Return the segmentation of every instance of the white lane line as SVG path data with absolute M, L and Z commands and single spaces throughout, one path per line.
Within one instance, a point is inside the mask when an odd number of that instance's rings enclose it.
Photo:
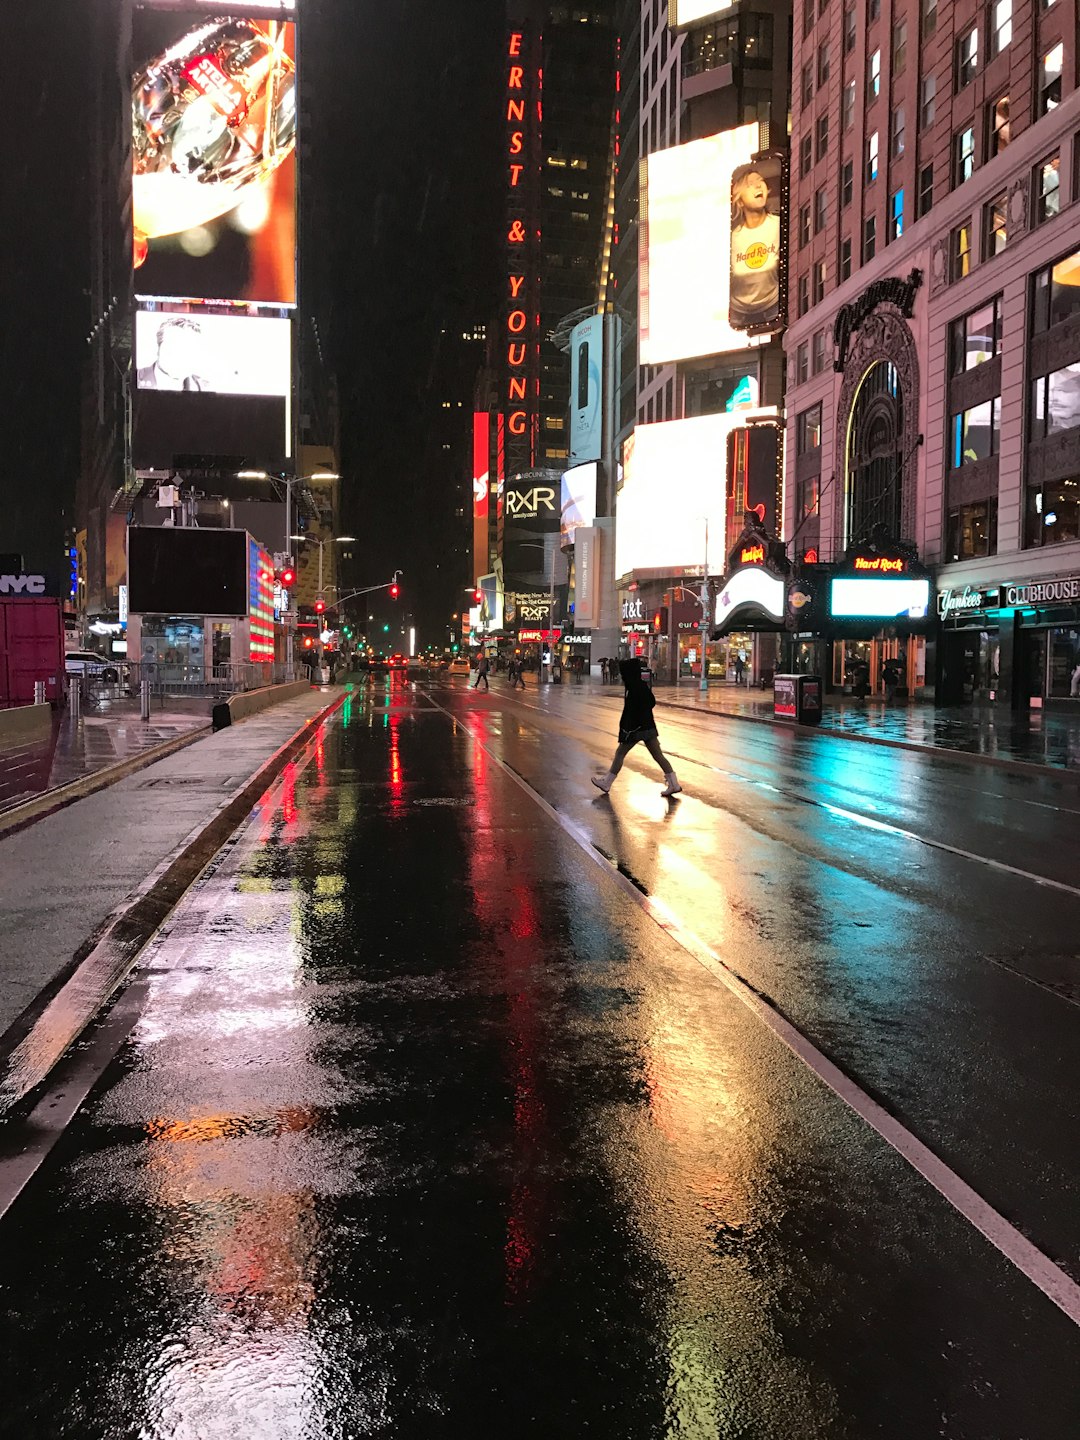
M 744 785 L 755 787 L 793 802 L 818 808 L 835 817 L 847 820 L 866 828 L 917 843 L 1047 888 L 1080 897 L 1080 888 L 1003 862 L 865 815 L 773 784 L 678 752 L 669 748 L 668 753 L 673 759 L 696 765 Z M 521 700 L 517 702 L 557 720 L 561 718 L 542 707 Z M 600 726 L 588 725 L 598 731 Z
M 440 704 L 438 708 L 472 740 L 620 889 L 766 1026 L 803 1063 L 945 1199 L 949 1205 L 982 1235 L 1075 1324 L 1080 1326 L 1080 1286 L 1048 1256 L 1042 1252 L 942 1160 L 823 1053 L 697 935 L 686 927 L 662 901 L 647 895 L 600 854 L 586 832 L 547 801 L 464 722 Z

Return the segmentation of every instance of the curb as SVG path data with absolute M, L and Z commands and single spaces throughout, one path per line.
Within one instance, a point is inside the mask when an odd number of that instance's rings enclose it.
M 1056 783 L 1062 781 L 1074 785 L 1080 784 L 1080 771 L 1002 757 L 948 749 L 941 747 L 859 733 L 852 733 L 826 726 L 803 726 L 765 716 L 737 712 L 711 711 L 705 708 L 657 698 L 656 704 L 709 718 L 726 719 L 767 726 L 793 734 L 808 735 L 817 734 L 850 741 L 909 751 L 930 757 L 940 763 L 972 764 L 986 766 Z
M 30 798 L 0 813 L 0 839 L 79 800 L 117 783 L 160 759 L 164 759 L 209 734 L 213 726 L 208 719 L 206 723 L 140 752 L 114 765 L 106 767 Z
M 129 976 L 142 950 L 157 932 L 165 919 L 297 752 L 305 747 L 313 732 L 346 701 L 345 692 L 310 718 L 252 775 L 218 805 L 84 941 L 61 972 L 50 981 L 0 1038 L 0 1122 L 38 1087 Z

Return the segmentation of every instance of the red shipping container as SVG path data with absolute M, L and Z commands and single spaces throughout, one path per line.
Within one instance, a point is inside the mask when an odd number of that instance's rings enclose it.
M 38 596 L 0 597 L 0 709 L 33 703 L 35 681 L 45 681 L 47 700 L 55 706 L 62 702 L 65 691 L 65 648 L 62 601 L 57 598 Z

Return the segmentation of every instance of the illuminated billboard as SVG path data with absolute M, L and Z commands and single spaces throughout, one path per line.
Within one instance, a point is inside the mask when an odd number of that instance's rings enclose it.
M 604 337 L 604 315 L 598 314 L 588 318 L 572 328 L 570 340 L 571 380 L 569 458 L 571 466 L 601 459 L 602 437 L 602 412 Z
M 563 544 L 573 544 L 578 526 L 590 526 L 596 517 L 598 466 L 594 461 L 587 464 L 577 466 L 563 474 L 561 489 L 561 535 Z
M 133 136 L 133 219 L 137 293 L 147 296 L 296 303 L 296 169 L 295 24 L 266 14 L 275 7 L 254 4 L 255 18 L 224 18 L 198 10 L 139 9 L 133 37 L 135 68 L 132 84 Z
M 746 412 L 727 412 L 636 427 L 624 450 L 624 480 L 617 499 L 616 548 L 616 575 L 621 577 L 636 571 L 650 570 L 669 575 L 704 564 L 707 550 L 714 559 L 713 569 L 721 570 L 726 547 L 728 435 L 750 417 Z M 776 415 L 775 408 L 753 412 L 753 419 Z
M 836 619 L 921 619 L 927 616 L 930 600 L 930 582 L 928 578 L 898 575 L 894 577 L 852 578 L 833 578 L 830 583 L 830 614 Z
M 248 535 L 248 604 L 249 626 L 249 659 L 258 663 L 273 662 L 275 652 L 274 639 L 274 568 L 271 556 L 256 540 Z
M 734 8 L 734 2 L 725 4 L 717 0 L 668 0 L 668 24 L 672 29 L 684 28 L 705 20 L 711 19 Z
M 639 347 L 641 364 L 656 364 L 736 351 L 758 342 L 782 321 L 782 254 L 783 162 L 779 156 L 758 157 L 759 127 L 756 122 L 650 155 L 642 163 L 641 185 Z
M 291 322 L 287 319 L 245 314 L 212 314 L 190 309 L 182 313 L 141 309 L 136 313 L 135 338 L 136 383 L 139 390 L 166 390 L 233 395 L 286 397 L 291 390 Z

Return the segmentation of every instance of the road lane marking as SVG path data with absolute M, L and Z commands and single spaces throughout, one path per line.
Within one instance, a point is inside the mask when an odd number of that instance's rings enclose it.
M 766 996 L 729 966 L 709 944 L 687 927 L 664 902 L 644 892 L 602 854 L 584 830 L 556 808 L 476 734 L 467 723 L 436 702 L 438 708 L 474 742 L 638 907 L 731 993 L 860 1118 L 945 1199 L 952 1208 L 987 1239 L 991 1245 L 1073 1322 L 1080 1327 L 1080 1286 L 1046 1254 L 1040 1250 L 937 1155 L 810 1041 Z
M 669 748 L 667 752 L 673 759 L 703 768 L 740 784 L 754 787 L 796 803 L 815 807 L 836 818 L 847 820 L 864 828 L 914 842 L 1038 885 L 1080 897 L 1080 887 L 1038 874 L 887 822 L 882 821 L 853 810 L 781 787 L 764 780 L 745 775 Z M 552 718 L 563 718 L 540 706 L 518 700 L 517 703 Z M 589 728 L 599 731 L 602 727 L 586 722 Z M 1011 801 L 1012 797 L 995 797 Z

